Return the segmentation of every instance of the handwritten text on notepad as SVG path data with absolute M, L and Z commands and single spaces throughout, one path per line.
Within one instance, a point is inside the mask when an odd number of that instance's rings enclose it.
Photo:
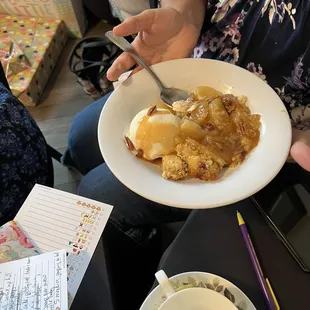
M 107 205 L 100 202 L 40 185 L 35 186 L 21 208 L 15 219 L 30 240 L 43 252 L 55 251 L 61 249 L 66 249 L 67 255 L 69 305 L 73 301 L 101 235 L 112 210 L 112 206 Z
M 68 308 L 67 294 L 66 267 L 66 254 L 64 250 L 53 252 L 2 264 L 0 266 L 0 310 L 13 310 L 17 309 L 26 310 L 63 310 Z

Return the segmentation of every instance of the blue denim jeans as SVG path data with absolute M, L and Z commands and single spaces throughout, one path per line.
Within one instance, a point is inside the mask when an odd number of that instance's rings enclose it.
M 101 111 L 110 94 L 93 103 L 76 115 L 73 121 L 68 140 L 68 147 L 63 157 L 63 163 L 67 165 L 75 165 L 83 175 L 79 188 L 79 195 L 100 201 L 114 206 L 110 220 L 115 226 L 141 245 L 146 245 L 151 237 L 155 234 L 158 226 L 165 223 L 181 221 L 186 219 L 190 211 L 164 206 L 143 198 L 128 189 L 114 177 L 105 163 L 99 148 L 97 136 L 97 127 Z

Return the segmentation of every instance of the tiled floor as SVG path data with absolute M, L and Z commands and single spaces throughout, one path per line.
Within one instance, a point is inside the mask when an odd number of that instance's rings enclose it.
M 77 41 L 73 39 L 69 39 L 45 90 L 39 106 L 29 108 L 31 113 L 38 123 L 48 143 L 57 150 L 63 153 L 67 144 L 67 138 L 71 123 L 74 115 L 92 102 L 93 100 L 85 94 L 81 86 L 76 81 L 75 75 L 69 70 L 68 61 L 70 54 Z M 76 193 L 81 176 L 79 173 L 68 169 L 56 161 L 54 161 L 55 184 L 55 188 L 61 189 L 69 192 Z M 110 27 L 107 23 L 101 22 L 90 31 L 88 32 L 87 36 L 102 36 Z

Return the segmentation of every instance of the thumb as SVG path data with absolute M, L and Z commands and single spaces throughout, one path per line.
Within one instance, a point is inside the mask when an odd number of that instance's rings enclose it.
M 292 157 L 301 167 L 310 172 L 310 132 L 307 132 L 299 130 L 293 129 L 293 137 L 291 149 L 290 153 Z
M 145 30 L 150 29 L 156 14 L 157 9 L 149 9 L 151 10 L 146 10 L 140 14 L 128 18 L 122 23 L 114 28 L 113 31 L 114 35 L 119 36 L 127 36 L 132 35 Z

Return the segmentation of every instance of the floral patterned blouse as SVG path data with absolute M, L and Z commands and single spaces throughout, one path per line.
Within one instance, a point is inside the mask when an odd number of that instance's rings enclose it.
M 270 85 L 278 94 L 285 104 L 291 115 L 293 127 L 304 130 L 310 130 L 310 0 L 219 0 L 209 0 L 205 21 L 200 39 L 193 53 L 194 58 L 209 58 L 221 60 L 246 68 Z
M 47 147 L 43 135 L 35 122 L 26 109 L 0 82 L 0 226 L 9 220 L 12 220 L 35 184 L 39 183 L 44 185 L 53 186 L 53 171 L 51 159 L 47 152 Z

